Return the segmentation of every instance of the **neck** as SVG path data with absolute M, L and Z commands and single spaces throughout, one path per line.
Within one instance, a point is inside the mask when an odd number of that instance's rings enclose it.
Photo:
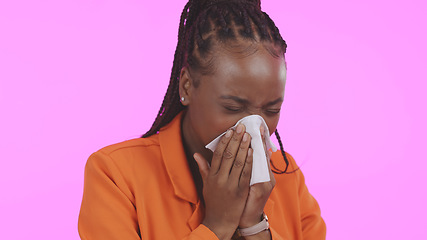
M 188 160 L 194 161 L 193 157 L 194 153 L 198 153 L 201 154 L 210 164 L 213 154 L 209 149 L 205 148 L 204 144 L 197 135 L 192 126 L 188 114 L 184 113 L 183 119 L 182 120 L 181 127 L 183 142 L 184 147 L 186 154 Z
M 212 152 L 204 147 L 202 141 L 198 140 L 197 136 L 195 132 L 190 123 L 188 115 L 184 111 L 184 115 L 181 124 L 181 132 L 183 144 L 184 149 L 189 166 L 190 170 L 192 174 L 197 193 L 203 204 L 204 203 L 203 192 L 203 181 L 199 171 L 198 165 L 197 164 L 193 157 L 194 153 L 200 153 L 210 164 L 212 157 Z

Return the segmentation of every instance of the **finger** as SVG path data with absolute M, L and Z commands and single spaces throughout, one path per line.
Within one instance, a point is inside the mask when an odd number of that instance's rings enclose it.
M 267 155 L 266 156 L 268 165 L 269 163 L 270 165 L 271 157 L 273 153 L 271 149 L 268 149 L 266 153 Z
M 264 138 L 264 135 L 265 129 L 263 125 L 261 125 L 260 128 L 261 137 Z
M 269 171 L 270 175 L 270 180 L 272 187 L 274 187 L 276 183 L 275 176 L 274 178 L 274 174 L 271 169 L 270 167 Z
M 270 163 L 271 159 L 272 153 L 271 151 L 268 151 L 268 170 L 269 168 L 270 181 L 273 187 L 275 186 L 276 181 L 274 176 L 274 172 L 273 174 Z
M 208 163 L 201 154 L 197 153 L 196 152 L 193 156 L 198 165 L 200 174 L 201 174 L 203 181 L 205 180 L 209 172 L 209 170 L 210 168 Z
M 269 152 L 267 148 L 266 144 L 265 129 L 263 125 L 261 125 L 260 128 L 261 136 L 264 149 L 267 159 L 269 158 L 268 152 Z
M 244 133 L 242 140 L 238 149 L 238 151 L 231 170 L 230 175 L 230 181 L 237 184 L 245 164 L 251 139 L 251 137 L 248 133 Z
M 243 124 L 239 124 L 233 134 L 228 144 L 223 153 L 222 158 L 221 164 L 220 168 L 218 172 L 219 177 L 224 180 L 228 178 L 238 150 L 242 139 L 245 132 L 245 127 Z
M 243 188 L 248 187 L 249 187 L 252 171 L 253 161 L 253 149 L 249 147 L 246 159 L 245 164 L 241 173 L 239 183 L 239 187 Z
M 223 137 L 221 137 L 220 141 L 217 146 L 216 150 L 214 151 L 213 156 L 211 163 L 211 173 L 216 174 L 217 174 L 221 164 L 222 158 L 224 151 L 228 145 L 228 144 L 230 141 L 231 137 L 233 134 L 233 130 L 231 129 L 229 129 Z

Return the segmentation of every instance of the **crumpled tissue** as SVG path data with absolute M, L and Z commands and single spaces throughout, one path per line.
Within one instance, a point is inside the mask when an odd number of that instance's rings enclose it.
M 238 124 L 242 123 L 246 128 L 246 132 L 250 134 L 251 138 L 251 147 L 253 150 L 253 162 L 251 178 L 250 185 L 258 183 L 270 181 L 269 166 L 268 168 L 269 163 L 267 160 L 266 153 L 264 148 L 260 131 L 260 126 L 263 125 L 264 127 L 264 133 L 266 144 L 267 150 L 271 150 L 273 152 L 277 151 L 277 148 L 273 142 L 271 141 L 268 127 L 262 117 L 258 115 L 250 115 L 239 120 L 232 128 L 232 130 L 236 128 Z M 216 148 L 221 138 L 226 132 L 224 132 L 204 147 L 209 149 L 213 152 Z

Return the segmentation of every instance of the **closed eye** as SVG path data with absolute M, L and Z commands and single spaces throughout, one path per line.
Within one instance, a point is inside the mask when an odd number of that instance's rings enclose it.
M 234 112 L 239 112 L 243 110 L 243 108 L 239 107 L 224 106 L 224 107 L 227 111 Z
M 281 109 L 268 109 L 266 112 L 269 114 L 276 114 L 280 113 Z

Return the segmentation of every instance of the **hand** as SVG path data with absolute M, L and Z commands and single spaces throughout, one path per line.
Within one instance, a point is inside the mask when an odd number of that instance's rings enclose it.
M 245 228 L 250 227 L 260 222 L 262 215 L 264 211 L 264 207 L 274 187 L 276 182 L 272 171 L 268 163 L 270 175 L 270 181 L 268 182 L 258 183 L 251 186 L 249 192 L 247 201 L 239 223 L 239 228 Z M 264 130 L 265 129 L 261 126 L 260 130 L 263 141 L 264 147 L 266 151 L 267 162 L 270 163 L 270 160 L 272 153 L 266 149 Z
M 219 239 L 230 239 L 237 228 L 249 193 L 249 187 L 252 168 L 252 155 L 253 151 L 250 147 L 250 135 L 245 132 L 245 127 L 241 123 L 234 132 L 234 130 L 228 130 L 226 134 L 222 137 L 219 144 L 214 152 L 210 167 L 206 160 L 199 153 L 195 153 L 194 157 L 199 166 L 200 171 L 203 181 L 203 195 L 205 203 L 205 217 L 202 223 L 213 231 L 217 235 Z

